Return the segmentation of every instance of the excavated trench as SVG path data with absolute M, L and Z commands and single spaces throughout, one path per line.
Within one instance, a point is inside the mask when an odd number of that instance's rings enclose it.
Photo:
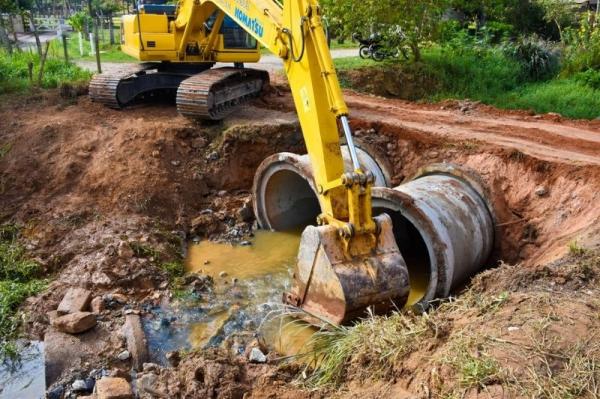
M 360 162 L 376 176 L 377 186 L 373 191 L 373 202 L 376 213 L 384 212 L 392 216 L 396 240 L 409 269 L 411 289 L 408 305 L 424 308 L 431 302 L 454 294 L 480 270 L 496 265 L 499 260 L 531 265 L 540 257 L 555 253 L 555 259 L 565 252 L 566 244 L 580 233 L 592 229 L 597 210 L 594 205 L 596 179 L 589 187 L 578 184 L 589 171 L 536 159 L 513 150 L 470 143 L 448 143 L 379 125 L 377 135 L 369 128 L 358 129 Z M 313 223 L 320 210 L 308 157 L 286 152 L 269 156 L 257 167 L 252 189 L 254 212 L 259 228 L 296 238 L 283 240 L 274 233 L 258 232 L 251 246 L 223 244 L 192 244 L 187 269 L 209 274 L 215 278 L 216 286 L 207 314 L 188 323 L 187 346 L 215 346 L 229 338 L 255 332 L 265 316 L 270 316 L 280 304 L 281 292 L 288 288 L 300 233 L 305 226 Z M 297 352 L 312 330 L 279 321 L 277 332 L 270 323 L 261 331 L 280 353 L 289 354 Z M 555 202 L 565 189 L 580 197 L 583 208 L 572 212 L 572 222 L 558 236 L 555 230 L 563 219 L 565 199 Z M 539 218 L 540 209 L 554 222 L 549 226 L 545 217 Z M 288 254 L 283 258 L 269 256 L 273 252 Z M 550 194 L 539 195 L 539 187 L 544 187 Z M 256 269 L 253 258 L 262 265 Z M 211 262 L 212 253 L 219 259 Z M 583 216 L 586 209 L 591 218 Z

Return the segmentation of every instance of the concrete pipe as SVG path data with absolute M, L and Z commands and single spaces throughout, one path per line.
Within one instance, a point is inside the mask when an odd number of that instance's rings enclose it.
M 426 306 L 431 300 L 448 297 L 459 285 L 479 271 L 490 257 L 494 247 L 495 231 L 495 219 L 483 185 L 476 174 L 466 169 L 450 164 L 438 164 L 422 169 L 414 179 L 393 189 L 376 187 L 373 190 L 373 203 L 375 214 L 385 212 L 392 217 L 396 241 L 409 269 L 411 292 L 409 299 L 409 306 L 417 304 Z
M 392 217 L 396 241 L 408 267 L 411 286 L 409 304 L 424 307 L 432 300 L 449 296 L 451 292 L 480 269 L 490 257 L 494 246 L 495 218 L 484 187 L 475 173 L 452 164 L 436 164 L 423 169 L 410 181 L 395 188 L 373 187 L 373 203 L 375 214 L 384 212 Z M 254 207 L 259 225 L 266 229 L 282 230 L 297 229 L 313 223 L 320 210 L 319 204 L 313 185 L 312 171 L 307 157 L 283 152 L 266 159 L 259 168 L 254 181 Z
M 264 229 L 281 231 L 299 229 L 315 223 L 321 209 L 316 192 L 311 165 L 308 155 L 299 155 L 291 153 L 278 153 L 269 157 L 262 162 L 255 175 L 253 187 L 254 210 L 259 226 Z M 357 146 L 357 154 L 362 167 L 374 173 L 376 186 L 388 187 L 390 183 L 390 174 L 384 162 L 377 159 L 362 148 Z M 352 170 L 349 152 L 346 146 L 342 146 L 342 153 L 346 166 L 346 170 Z

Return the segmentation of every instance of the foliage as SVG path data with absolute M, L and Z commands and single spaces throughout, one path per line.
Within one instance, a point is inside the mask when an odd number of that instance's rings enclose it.
M 558 52 L 550 43 L 540 39 L 535 36 L 522 38 L 518 42 L 506 45 L 505 50 L 508 55 L 513 58 L 521 64 L 525 73 L 529 79 L 536 81 L 546 79 L 556 74 L 558 71 L 560 64 Z
M 68 22 L 71 27 L 77 32 L 83 32 L 86 26 L 89 26 L 91 23 L 91 19 L 87 13 L 83 11 L 78 11 L 80 12 L 75 13 L 68 18 Z
M 591 88 L 596 90 L 600 90 L 600 70 L 588 69 L 587 71 L 581 72 L 574 75 L 574 79 L 579 83 L 583 84 Z
M 10 54 L 0 50 L 0 93 L 7 93 L 27 89 L 30 85 L 29 80 L 28 63 L 32 62 L 34 66 L 33 71 L 34 80 L 36 79 L 39 67 L 39 57 L 35 54 L 24 52 L 17 52 Z M 74 82 L 85 81 L 89 79 L 91 74 L 72 64 L 65 64 L 64 60 L 52 59 L 47 59 L 45 66 L 45 70 L 41 86 L 44 88 L 55 88 L 64 82 Z
M 544 10 L 544 18 L 546 21 L 554 23 L 557 27 L 562 41 L 564 28 L 572 25 L 575 21 L 576 10 L 579 6 L 574 0 L 535 0 L 538 5 Z
M 348 36 L 357 31 L 364 35 L 369 32 L 377 32 L 386 33 L 391 36 L 398 35 L 400 30 L 407 41 L 415 58 L 419 60 L 421 46 L 436 37 L 441 20 L 441 16 L 445 8 L 446 2 L 430 0 L 417 1 L 405 0 L 367 0 L 359 2 L 352 0 L 324 0 L 322 3 L 329 19 L 335 21 L 341 36 Z
M 15 349 L 14 340 L 20 336 L 19 330 L 21 323 L 21 318 L 18 313 L 18 307 L 26 298 L 39 292 L 46 286 L 46 282 L 35 278 L 40 272 L 40 266 L 26 256 L 24 248 L 18 241 L 18 229 L 15 225 L 5 224 L 0 227 L 0 360 L 13 359 L 17 356 Z
M 579 27 L 570 29 L 565 32 L 565 41 L 566 47 L 564 59 L 564 74 L 568 76 L 575 73 L 593 69 L 600 70 L 600 22 L 597 14 L 589 12 L 583 14 L 579 22 Z

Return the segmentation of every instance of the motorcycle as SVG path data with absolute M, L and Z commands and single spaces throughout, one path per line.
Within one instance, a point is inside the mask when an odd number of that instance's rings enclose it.
M 371 58 L 376 61 L 380 62 L 388 58 L 397 58 L 404 57 L 407 61 L 409 58 L 409 49 L 403 45 L 406 39 L 405 35 L 400 30 L 393 35 L 393 39 L 388 39 L 384 40 L 384 36 L 379 33 L 374 33 L 370 35 L 368 39 L 363 39 L 361 33 L 353 33 L 352 38 L 360 43 L 359 52 L 359 56 L 363 59 Z
M 379 33 L 375 33 L 371 34 L 368 38 L 364 39 L 360 33 L 353 33 L 352 38 L 360 44 L 359 50 L 359 54 L 360 58 L 365 59 L 372 57 L 371 46 L 376 45 L 381 42 L 382 38 Z

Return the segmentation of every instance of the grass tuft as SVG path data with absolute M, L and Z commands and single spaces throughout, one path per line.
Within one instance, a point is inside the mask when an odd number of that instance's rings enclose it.
M 22 318 L 18 311 L 19 307 L 25 299 L 43 290 L 48 282 L 37 278 L 41 270 L 40 265 L 27 257 L 24 247 L 18 242 L 19 228 L 13 224 L 0 225 L 0 361 L 16 360 L 19 355 L 14 341 L 19 338 Z

